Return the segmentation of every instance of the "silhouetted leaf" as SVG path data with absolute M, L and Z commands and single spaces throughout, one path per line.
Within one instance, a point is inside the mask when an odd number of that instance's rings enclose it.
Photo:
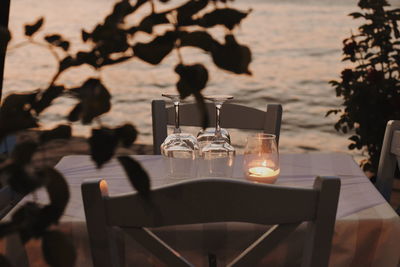
M 197 47 L 207 52 L 208 52 L 212 51 L 215 46 L 219 45 L 219 43 L 215 40 L 214 40 L 212 36 L 206 32 L 202 31 L 196 31 L 192 32 L 183 32 L 181 36 L 180 37 L 180 46 L 185 47 L 183 46 L 188 46 Z
M 203 65 L 199 64 L 189 65 L 184 65 L 180 64 L 176 66 L 175 71 L 180 77 L 180 79 L 177 84 L 177 88 L 179 92 L 182 99 L 187 97 L 195 92 L 201 91 L 205 87 L 208 80 L 208 71 Z
M 0 254 L 0 266 L 5 267 L 13 267 L 15 266 L 11 264 L 5 256 Z
M 92 160 L 96 163 L 97 167 L 99 168 L 106 162 L 111 159 L 114 154 L 116 148 L 118 143 L 118 140 L 115 135 L 113 129 L 103 128 L 98 129 L 92 129 L 92 135 L 89 139 L 89 143 L 91 152 L 91 156 Z
M 81 33 L 82 40 L 85 42 L 90 38 L 91 38 L 91 34 L 87 33 L 86 31 L 82 30 Z
M 81 106 L 73 111 L 76 112 L 80 111 L 79 115 L 81 119 L 83 124 L 87 124 L 91 122 L 94 118 L 103 114 L 109 111 L 111 107 L 111 101 L 110 103 L 111 96 L 107 89 L 103 85 L 100 80 L 91 78 L 84 82 L 84 83 L 81 87 L 70 89 L 70 92 L 76 97 L 81 100 Z M 73 116 L 70 117 L 74 118 Z
M 125 30 L 119 28 L 115 26 L 109 25 L 98 25 L 95 29 L 91 35 L 91 39 L 96 45 L 96 50 L 100 52 L 102 56 L 103 55 L 108 55 L 112 53 L 125 52 L 129 47 L 127 40 L 127 36 Z
M 225 38 L 226 43 L 223 45 L 219 45 L 215 47 L 212 52 L 212 57 L 214 62 L 218 67 L 232 72 L 238 74 L 250 74 L 252 73 L 247 69 L 251 61 L 251 51 L 247 46 L 243 46 L 237 43 L 233 35 L 226 35 Z
M 95 51 L 92 51 L 88 52 L 78 52 L 74 61 L 73 60 L 73 65 L 76 66 L 82 65 L 83 64 L 87 64 L 94 67 L 94 68 L 98 68 L 99 64 L 98 59 L 99 61 L 99 57 L 95 54 Z
M 166 13 L 153 13 L 146 17 L 142 20 L 137 28 L 137 30 L 145 32 L 150 34 L 153 30 L 153 27 L 160 24 L 164 24 L 169 23 L 169 22 L 166 16 Z
M 65 89 L 64 86 L 55 86 L 53 85 L 47 89 L 42 93 L 39 96 L 39 100 L 34 103 L 33 103 L 32 107 L 38 114 L 42 112 L 44 110 L 51 105 L 52 101 L 61 95 Z
M 99 65 L 102 66 L 103 66 L 115 64 L 119 63 L 124 62 L 132 58 L 132 56 L 121 56 L 121 57 L 114 59 L 108 58 L 104 58 L 103 62 Z
M 33 116 L 31 111 L 31 107 L 35 100 L 37 92 L 29 94 L 12 94 L 7 97 L 4 101 L 0 109 L 0 135 L 1 139 L 5 136 L 16 131 L 30 128 L 37 127 L 37 119 Z
M 349 16 L 350 16 L 356 19 L 356 18 L 363 17 L 364 17 L 364 15 L 358 12 L 353 12 L 355 13 L 350 13 Z
M 129 0 L 121 0 L 115 4 L 112 13 L 106 17 L 104 25 L 117 25 L 121 23 L 123 23 L 125 16 L 126 16 L 133 12 L 136 8 L 132 7 Z
M 44 232 L 37 229 L 37 222 L 40 217 L 41 207 L 36 203 L 32 202 L 28 202 L 24 204 L 24 205 L 17 209 L 17 211 L 13 213 L 12 217 L 12 221 L 18 228 L 19 234 L 22 242 L 25 243 L 33 237 L 39 237 Z
M 74 59 L 70 56 L 66 56 L 63 60 L 60 61 L 59 66 L 59 71 L 61 72 L 75 65 L 75 63 Z
M 62 39 L 61 35 L 57 34 L 53 34 L 51 35 L 46 35 L 44 38 L 47 42 L 52 44 L 61 40 Z
M 23 165 L 14 164 L 9 164 L 9 165 L 1 170 L 2 174 L 8 176 L 7 182 L 14 191 L 18 193 L 24 194 L 24 195 L 32 192 L 38 188 L 43 185 L 43 181 L 40 177 L 36 177 L 32 175 L 27 172 Z
M 135 189 L 137 190 L 140 195 L 147 198 L 150 194 L 150 181 L 149 177 L 147 173 L 139 163 L 130 157 L 128 156 L 119 156 L 117 158 L 120 163 L 123 167 L 128 177 L 130 182 Z
M 38 146 L 37 142 L 31 141 L 26 141 L 16 145 L 12 153 L 11 157 L 13 160 L 13 162 L 19 165 L 24 165 L 28 164 L 31 160 Z
M 5 51 L 8 43 L 11 39 L 11 34 L 7 28 L 2 26 L 0 26 L 0 51 Z
M 64 51 L 68 51 L 70 44 L 69 42 L 64 40 L 65 41 L 61 41 L 57 46 L 61 47 Z
M 75 266 L 76 258 L 76 254 L 75 249 L 72 242 L 66 235 L 59 231 L 46 231 L 43 236 L 42 241 L 42 249 L 44 257 L 46 261 L 50 266 L 55 267 L 71 267 Z
M 35 23 L 31 25 L 25 25 L 25 35 L 27 36 L 31 36 L 37 32 L 41 27 L 43 25 L 44 19 L 45 18 L 41 17 Z
M 63 213 L 70 197 L 68 185 L 61 173 L 60 173 L 55 169 L 51 167 L 47 167 L 42 169 L 38 172 L 38 175 L 43 175 L 47 181 L 46 187 L 49 197 L 50 201 L 50 205 L 53 209 L 54 218 L 53 223 L 56 223 Z
M 181 26 L 185 26 L 192 25 L 194 21 L 193 22 L 192 16 L 200 11 L 206 7 L 209 1 L 207 0 L 191 0 L 193 1 L 189 1 L 176 9 L 178 13 L 177 15 L 178 25 Z
M 58 125 L 57 127 L 51 130 L 42 131 L 40 135 L 39 139 L 41 143 L 45 143 L 52 140 L 57 139 L 67 139 L 71 138 L 72 134 L 72 130 L 70 126 L 68 125 Z
M 126 124 L 122 126 L 115 129 L 115 134 L 117 138 L 122 144 L 125 147 L 130 147 L 136 139 L 138 134 L 136 129 L 133 125 L 129 124 Z
M 237 25 L 240 24 L 241 20 L 245 18 L 248 14 L 250 11 L 246 13 L 247 12 L 243 12 L 233 9 L 228 8 L 224 8 L 222 9 L 217 9 L 211 12 L 204 15 L 199 21 L 199 25 L 203 27 L 212 27 L 218 25 L 223 25 L 227 28 L 231 30 Z
M 80 116 L 80 115 L 82 112 L 82 104 L 80 103 L 78 103 L 70 112 L 67 118 L 69 121 L 74 122 L 79 120 Z
M 133 50 L 136 56 L 142 60 L 154 65 L 158 64 L 170 53 L 174 46 L 174 44 L 177 38 L 176 34 L 173 32 L 166 32 L 165 35 L 156 37 L 155 39 L 148 43 L 138 43 L 133 46 Z

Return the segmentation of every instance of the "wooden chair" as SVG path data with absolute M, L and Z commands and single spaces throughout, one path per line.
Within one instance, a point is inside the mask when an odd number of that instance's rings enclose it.
M 340 180 L 335 177 L 316 177 L 313 189 L 297 188 L 252 183 L 244 181 L 222 178 L 189 180 L 184 182 L 166 186 L 153 190 L 149 199 L 145 199 L 135 193 L 131 193 L 114 196 L 108 196 L 106 180 L 86 180 L 82 185 L 82 191 L 86 220 L 91 248 L 93 263 L 95 267 L 113 267 L 120 266 L 118 256 L 117 245 L 112 236 L 116 226 L 135 240 L 168 266 L 193 266 L 146 227 L 159 227 L 164 226 L 219 222 L 245 222 L 273 226 L 227 266 L 253 266 L 282 240 L 297 228 L 303 221 L 308 221 L 302 261 L 302 266 L 317 267 L 323 267 L 328 265 L 340 187 Z
M 246 129 L 259 130 L 266 133 L 275 134 L 277 138 L 277 142 L 279 142 L 279 138 L 282 114 L 282 106 L 279 104 L 267 104 L 266 111 L 262 111 L 257 109 L 236 104 L 226 103 L 222 106 L 221 117 L 221 127 L 226 128 Z M 167 125 L 173 125 L 175 113 L 173 107 L 166 108 L 165 101 L 161 100 L 153 100 L 152 105 L 153 146 L 154 154 L 160 154 L 160 146 L 167 136 Z M 189 126 L 201 126 L 201 115 L 195 103 L 190 104 L 184 104 L 180 105 L 180 125 Z M 215 105 L 212 103 L 206 103 L 208 112 L 210 119 L 210 125 L 215 125 Z
M 377 176 L 376 186 L 386 200 L 390 202 L 392 188 L 394 175 L 396 170 L 396 166 L 400 166 L 400 120 L 392 120 L 387 123 L 381 152 Z M 398 214 L 400 211 L 400 206 L 397 210 Z

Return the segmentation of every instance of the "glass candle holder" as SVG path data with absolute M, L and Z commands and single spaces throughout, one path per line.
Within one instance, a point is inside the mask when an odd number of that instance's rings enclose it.
M 244 153 L 243 169 L 245 177 L 249 180 L 256 182 L 265 183 L 271 184 L 276 182 L 280 172 L 279 161 L 279 156 L 278 147 L 276 141 L 276 135 L 260 133 L 258 134 L 248 136 Z

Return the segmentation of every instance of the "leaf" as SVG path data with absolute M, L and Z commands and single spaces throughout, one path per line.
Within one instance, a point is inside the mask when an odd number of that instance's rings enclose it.
M 177 13 L 178 13 L 177 16 L 178 26 L 188 26 L 193 24 L 194 22 L 192 18 L 193 15 L 197 13 L 208 5 L 209 1 L 207 0 L 191 0 L 193 1 L 189 1 L 176 9 Z
M 58 125 L 57 127 L 51 130 L 42 131 L 40 135 L 39 139 L 42 144 L 50 141 L 56 139 L 70 139 L 72 135 L 72 131 L 71 126 L 67 125 Z
M 62 174 L 55 169 L 51 167 L 45 167 L 38 172 L 38 175 L 43 175 L 47 181 L 46 189 L 48 193 L 50 201 L 50 206 L 53 206 L 54 219 L 53 223 L 56 223 L 62 215 L 69 200 L 70 196 L 68 184 Z
M 54 35 L 47 35 L 43 38 L 49 43 L 52 44 L 61 40 L 62 39 L 61 35 L 57 34 L 52 34 Z
M 67 56 L 59 62 L 59 71 L 61 72 L 75 65 L 76 62 L 74 60 L 71 56 Z
M 82 112 L 82 105 L 83 104 L 79 103 L 72 109 L 67 117 L 68 120 L 72 122 L 78 121 L 80 117 L 80 115 Z
M 43 233 L 36 226 L 37 221 L 40 217 L 41 207 L 36 203 L 32 202 L 28 202 L 21 206 L 18 210 L 12 214 L 12 222 L 17 226 L 21 240 L 24 244 L 28 241 L 33 237 L 38 237 Z
M 138 31 L 142 31 L 151 34 L 153 31 L 153 27 L 157 25 L 170 23 L 169 22 L 166 16 L 168 14 L 166 13 L 153 13 L 146 17 L 142 20 L 137 28 Z
M 14 191 L 25 195 L 32 192 L 38 188 L 43 185 L 43 180 L 29 174 L 26 170 L 23 165 L 19 165 L 13 163 L 2 169 L 2 173 L 8 176 L 7 182 Z
M 64 86 L 58 86 L 52 85 L 54 86 L 51 86 L 47 89 L 41 94 L 39 95 L 40 99 L 32 104 L 32 108 L 36 111 L 37 114 L 41 113 L 44 110 L 51 105 L 52 101 L 61 95 L 64 91 Z
M 37 92 L 29 94 L 12 94 L 7 97 L 4 101 L 0 109 L 0 140 L 6 136 L 16 131 L 36 127 L 38 126 L 37 120 L 33 115 L 31 111 L 31 107 L 35 100 Z
M 362 17 L 364 17 L 364 15 L 363 14 L 358 12 L 353 12 L 355 13 L 350 13 L 349 16 L 353 17 L 355 19 Z
M 104 128 L 97 129 L 92 129 L 92 135 L 89 139 L 89 142 L 92 160 L 96 163 L 97 167 L 99 168 L 106 162 L 111 159 L 115 152 L 118 142 L 118 140 L 115 135 L 113 129 Z
M 0 26 L 0 51 L 5 51 L 8 44 L 11 39 L 11 34 L 10 32 L 6 27 Z
M 31 25 L 25 25 L 25 35 L 30 37 L 34 35 L 41 27 L 43 25 L 44 19 L 45 18 L 41 17 L 35 23 Z
M 55 267 L 71 267 L 75 266 L 76 258 L 77 257 L 75 249 L 71 241 L 63 232 L 57 231 L 52 230 L 50 231 L 46 231 L 43 236 L 42 241 L 42 249 L 44 257 L 46 261 L 50 266 Z
M 330 110 L 326 113 L 325 117 L 328 117 L 331 113 L 332 115 L 332 113 L 336 115 L 338 112 L 341 112 L 341 109 L 333 109 L 335 110 Z
M 174 32 L 165 32 L 165 35 L 156 37 L 155 39 L 148 43 L 138 43 L 133 46 L 133 50 L 136 56 L 142 60 L 151 64 L 156 65 L 160 63 L 172 50 L 174 46 L 177 36 Z
M 247 46 L 243 46 L 237 43 L 233 35 L 226 35 L 225 38 L 226 43 L 223 45 L 219 45 L 215 47 L 212 51 L 212 57 L 214 62 L 219 68 L 227 70 L 237 74 L 251 74 L 251 72 L 247 69 L 251 61 L 251 51 Z
M 87 33 L 86 31 L 82 30 L 81 33 L 81 37 L 84 42 L 85 42 L 91 38 L 91 34 Z
M 195 31 L 193 32 L 181 32 L 183 33 L 180 37 L 180 46 L 183 47 L 188 46 L 197 47 L 207 52 L 211 52 L 219 43 L 215 40 L 213 38 L 211 35 L 204 31 Z
M 102 84 L 100 80 L 93 78 L 88 78 L 81 87 L 70 89 L 71 94 L 79 99 L 80 99 L 80 106 L 73 111 L 77 113 L 79 110 L 79 116 L 81 119 L 83 124 L 87 124 L 91 122 L 94 118 L 103 114 L 109 111 L 111 107 L 111 101 L 110 103 L 111 96 L 106 87 Z M 72 119 L 75 118 L 71 115 Z
M 231 30 L 237 25 L 240 24 L 241 20 L 245 18 L 251 11 L 250 9 L 248 12 L 243 12 L 233 9 L 228 8 L 224 8 L 222 9 L 216 9 L 213 11 L 204 15 L 199 21 L 199 25 L 203 27 L 207 27 L 207 28 L 216 26 L 217 25 L 222 25 Z
M 122 144 L 125 147 L 130 147 L 136 139 L 138 134 L 136 129 L 133 125 L 129 124 L 126 124 L 122 126 L 115 129 L 115 134 L 117 138 Z
M 208 80 L 208 72 L 206 68 L 201 64 L 187 65 L 180 64 L 176 66 L 175 71 L 180 77 L 180 79 L 177 84 L 177 88 L 179 92 L 182 99 L 187 97 L 192 94 L 200 91 L 205 88 Z
M 38 145 L 36 142 L 32 141 L 25 141 L 25 142 L 17 144 L 14 149 L 12 153 L 11 157 L 13 160 L 13 162 L 17 164 L 22 166 L 28 164 L 31 160 L 33 156 L 37 149 Z
M 124 169 L 127 175 L 132 186 L 137 190 L 140 195 L 146 198 L 150 197 L 150 181 L 149 177 L 147 173 L 137 161 L 128 156 L 119 156 L 117 158 L 120 163 Z

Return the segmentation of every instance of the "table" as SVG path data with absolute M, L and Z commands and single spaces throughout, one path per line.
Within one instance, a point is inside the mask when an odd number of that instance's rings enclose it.
M 313 153 L 309 154 L 282 154 L 280 158 L 281 174 L 276 184 L 301 187 L 311 187 L 316 175 L 340 176 L 342 182 L 330 262 L 330 266 L 397 266 L 400 258 L 400 220 L 398 216 L 364 175 L 351 156 L 340 153 Z M 212 253 L 222 257 L 217 258 L 222 264 L 231 259 L 266 230 L 265 226 L 240 223 L 217 223 L 219 224 L 195 225 L 176 227 L 164 227 L 153 231 L 197 266 L 207 266 L 207 254 Z M 70 235 L 77 249 L 78 257 L 77 266 L 91 266 L 90 250 L 86 230 L 80 187 L 83 180 L 89 178 L 104 178 L 108 182 L 110 195 L 132 191 L 121 167 L 115 160 L 110 161 L 100 170 L 96 170 L 89 156 L 65 156 L 55 167 L 64 174 L 70 186 L 71 199 L 59 226 L 62 230 Z M 303 231 L 301 227 L 265 258 L 260 266 L 296 266 L 300 260 L 301 255 Z M 150 175 L 153 188 L 177 181 L 164 178 L 163 161 L 162 156 L 133 156 L 140 161 Z M 128 264 L 133 258 L 141 263 L 136 266 L 159 265 L 150 255 L 127 237 L 121 236 L 125 245 L 124 257 Z M 27 252 L 32 266 L 40 266 L 40 245 L 36 240 L 27 244 Z M 242 156 L 236 158 L 233 179 L 243 179 L 241 168 Z M 39 201 L 47 201 L 47 195 L 43 192 L 39 192 L 38 197 Z

